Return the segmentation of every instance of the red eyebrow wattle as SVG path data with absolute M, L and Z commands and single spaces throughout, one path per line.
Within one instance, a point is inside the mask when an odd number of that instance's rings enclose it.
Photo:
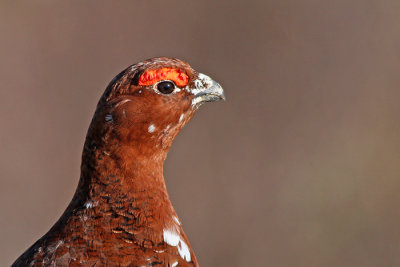
M 174 82 L 177 86 L 182 87 L 187 85 L 188 81 L 189 80 L 187 75 L 182 70 L 175 68 L 159 68 L 161 69 L 148 70 L 141 74 L 141 75 L 139 79 L 138 85 L 144 85 L 142 86 L 152 85 L 156 83 L 161 80 L 170 80 Z

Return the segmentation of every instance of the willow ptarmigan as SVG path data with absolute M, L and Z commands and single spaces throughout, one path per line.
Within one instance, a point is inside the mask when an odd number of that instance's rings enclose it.
M 173 140 L 181 129 L 192 117 L 199 106 L 204 103 L 224 99 L 223 90 L 219 84 L 206 75 L 196 72 L 186 63 L 177 59 L 162 57 L 147 60 L 129 67 L 115 77 L 106 89 L 99 102 L 88 131 L 83 151 L 80 180 L 75 195 L 64 213 L 55 225 L 14 262 L 13 266 L 178 266 L 199 266 L 170 200 L 166 188 L 163 175 L 163 163 Z

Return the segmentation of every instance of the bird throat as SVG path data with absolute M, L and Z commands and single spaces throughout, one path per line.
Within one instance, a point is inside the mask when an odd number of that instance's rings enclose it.
M 84 213 L 99 214 L 103 218 L 97 218 L 98 222 L 105 225 L 104 229 L 116 234 L 121 234 L 121 240 L 128 242 L 141 242 L 148 246 L 162 242 L 163 230 L 175 223 L 176 214 L 169 199 L 163 175 L 163 164 L 166 154 L 165 150 L 152 154 L 139 153 L 134 145 L 120 144 L 117 139 L 107 141 L 93 142 L 85 145 L 82 162 L 86 162 L 81 168 L 81 179 L 76 194 Z M 86 140 L 96 140 L 91 137 Z

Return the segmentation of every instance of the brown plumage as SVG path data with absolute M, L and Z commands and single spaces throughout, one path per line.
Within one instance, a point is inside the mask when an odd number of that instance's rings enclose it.
M 197 109 L 202 103 L 224 99 L 222 87 L 207 76 L 196 72 L 186 63 L 178 59 L 166 58 L 154 58 L 129 67 L 114 78 L 105 91 L 99 102 L 88 131 L 83 151 L 80 181 L 73 199 L 57 223 L 40 239 L 16 260 L 14 266 L 199 266 L 167 193 L 163 175 L 163 163 L 174 138 L 185 124 L 191 119 Z

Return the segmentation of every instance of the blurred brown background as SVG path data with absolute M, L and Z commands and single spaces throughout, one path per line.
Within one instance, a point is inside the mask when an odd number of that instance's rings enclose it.
M 49 229 L 65 209 L 78 183 L 81 152 L 87 128 L 99 97 L 110 80 L 120 71 L 132 63 L 154 56 L 172 56 L 187 60 L 194 68 L 215 78 L 226 90 L 227 102 L 205 105 L 177 138 L 167 159 L 165 174 L 170 195 L 202 266 L 400 266 L 400 87 L 400 1 L 343 0 L 213 1 L 4 1 L 0 2 L 0 212 L 0 266 L 6 266 Z

